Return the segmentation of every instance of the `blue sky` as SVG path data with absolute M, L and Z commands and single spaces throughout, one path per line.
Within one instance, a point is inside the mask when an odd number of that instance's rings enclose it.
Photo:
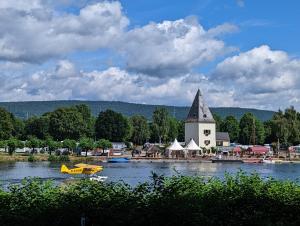
M 235 106 L 277 110 L 292 105 L 299 109 L 300 79 L 300 31 L 299 27 L 300 15 L 300 2 L 295 0 L 286 1 L 250 0 L 197 0 L 182 1 L 178 0 L 140 0 L 136 1 L 128 0 L 113 1 L 91 0 L 14 0 L 2 0 L 0 5 L 0 78 L 3 84 L 0 90 L 0 101 L 75 99 L 94 100 L 112 100 L 154 104 L 189 105 L 198 88 L 202 89 L 209 106 Z

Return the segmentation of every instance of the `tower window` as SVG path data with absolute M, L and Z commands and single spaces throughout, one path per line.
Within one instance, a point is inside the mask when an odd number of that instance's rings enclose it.
M 205 114 L 202 116 L 205 118 L 208 116 Z
M 211 134 L 211 131 L 209 130 L 204 130 L 204 134 L 207 136 Z
M 210 144 L 210 140 L 206 140 L 204 141 L 205 145 L 209 145 Z

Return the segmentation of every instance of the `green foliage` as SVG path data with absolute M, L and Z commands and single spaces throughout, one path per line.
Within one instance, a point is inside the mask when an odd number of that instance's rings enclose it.
M 178 137 L 179 123 L 179 122 L 176 118 L 170 117 L 169 116 L 168 128 L 169 126 L 168 133 L 168 139 L 169 141 L 173 141 L 174 139 Z
M 31 154 L 32 152 L 32 154 L 36 152 L 36 150 L 34 149 L 41 147 L 41 140 L 38 139 L 34 137 L 30 137 L 29 140 L 26 141 L 25 146 L 31 148 L 32 148 Z
M 65 139 L 62 144 L 63 149 L 64 148 L 66 148 L 69 150 L 67 151 L 72 151 L 72 152 L 76 149 L 77 145 L 76 140 Z
M 111 110 L 107 110 L 103 112 L 100 112 L 96 120 L 95 127 L 95 129 L 96 137 L 100 139 L 106 139 L 112 141 L 123 141 L 128 137 L 130 136 L 130 126 L 128 120 L 122 114 L 115 112 Z
M 7 144 L 9 154 L 12 155 L 18 147 L 19 148 L 23 148 L 24 146 L 24 145 L 21 141 L 14 138 L 10 138 L 10 139 L 6 141 L 6 146 Z
M 159 143 L 163 142 L 161 141 L 167 142 L 168 135 L 169 131 L 169 114 L 166 108 L 156 108 L 156 109 L 153 113 L 152 120 L 152 124 L 154 131 L 157 135 L 159 139 Z
M 130 118 L 130 122 L 132 126 L 132 130 L 131 139 L 132 140 L 134 144 L 142 145 L 143 144 L 149 139 L 150 135 L 149 124 L 148 126 L 147 119 L 143 116 L 139 115 L 135 115 Z
M 52 138 L 48 137 L 45 142 L 46 146 L 48 147 L 48 151 L 51 156 L 53 151 L 54 153 L 61 145 L 61 143 L 53 140 Z
M 218 132 L 222 131 L 221 126 L 222 122 L 222 118 L 218 115 L 219 114 L 213 113 L 213 117 L 215 121 L 216 125 L 216 132 Z
M 240 129 L 239 142 L 243 144 L 263 144 L 264 142 L 265 137 L 265 133 L 263 124 L 259 120 L 255 118 L 253 114 L 249 113 L 246 113 L 241 119 L 239 125 Z
M 95 143 L 95 148 L 101 148 L 103 151 L 104 153 L 104 149 L 105 150 L 109 148 L 112 148 L 112 144 L 109 140 L 103 139 L 101 139 Z
M 38 117 L 34 116 L 25 121 L 25 132 L 27 136 L 34 136 L 40 139 L 45 139 L 48 135 L 49 137 L 49 124 L 50 120 L 48 116 L 44 116 Z
M 2 108 L 0 108 L 0 139 L 4 140 L 5 139 L 9 139 L 12 135 L 13 137 L 14 129 L 14 116 L 10 113 L 4 109 Z
M 299 184 L 287 181 L 278 181 L 271 179 L 264 180 L 255 174 L 248 176 L 241 171 L 235 176 L 225 175 L 224 179 L 213 178 L 208 180 L 201 177 L 173 176 L 169 178 L 153 174 L 152 181 L 140 184 L 134 187 L 121 183 L 102 183 L 86 180 L 80 180 L 79 182 L 61 186 L 57 186 L 49 181 L 44 182 L 37 179 L 26 179 L 19 185 L 11 186 L 8 191 L 0 190 L 0 215 L 1 225 L 41 225 L 45 226 L 52 225 L 80 225 L 81 218 L 84 214 L 89 225 L 197 225 L 290 225 L 300 225 L 300 188 Z
M 93 139 L 89 138 L 81 138 L 79 142 L 79 147 L 83 150 L 81 151 L 85 151 L 86 152 L 86 156 L 87 158 L 87 153 L 88 151 L 93 149 L 94 147 L 94 143 Z
M 28 162 L 35 162 L 36 160 L 36 159 L 33 154 L 30 154 L 28 158 Z
M 231 116 L 227 116 L 222 122 L 220 126 L 220 131 L 223 132 L 228 132 L 230 137 L 231 142 L 237 142 L 239 138 L 239 132 L 240 130 L 239 123 L 235 117 Z

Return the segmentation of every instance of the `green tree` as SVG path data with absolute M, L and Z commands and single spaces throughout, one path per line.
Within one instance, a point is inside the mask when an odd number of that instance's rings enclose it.
M 25 124 L 23 120 L 16 118 L 14 118 L 14 129 L 13 136 L 17 138 L 17 139 L 21 139 L 24 138 L 25 134 Z
M 222 118 L 217 114 L 213 113 L 213 117 L 215 121 L 216 125 L 216 132 L 220 132 L 221 130 Z
M 130 134 L 130 126 L 128 120 L 122 114 L 115 112 L 111 110 L 107 110 L 103 112 L 100 112 L 96 120 L 95 126 L 95 130 L 96 136 L 98 139 L 102 139 L 101 138 L 113 141 L 123 141 L 127 139 L 125 138 L 128 138 Z
M 32 149 L 31 153 L 33 154 L 37 151 L 35 149 L 40 147 L 41 143 L 41 142 L 38 138 L 32 137 L 30 139 L 26 141 L 25 146 L 30 148 Z
M 50 137 L 48 137 L 45 141 L 46 146 L 48 147 L 48 151 L 49 155 L 53 155 L 51 154 L 56 151 L 60 146 L 60 142 L 55 141 Z
M 40 139 L 45 139 L 48 135 L 49 137 L 49 117 L 45 116 L 42 116 L 40 117 L 35 116 L 30 118 L 25 122 L 25 134 L 28 136 L 34 136 Z
M 67 148 L 69 152 L 74 152 L 75 148 L 76 150 L 77 144 L 75 140 L 67 139 L 65 139 L 62 144 L 63 149 L 64 148 Z
M 179 122 L 176 118 L 170 117 L 169 118 L 169 124 L 168 139 L 169 141 L 173 141 L 176 138 L 178 138 L 178 132 L 179 128 L 180 124 L 179 126 Z
M 73 139 L 77 140 L 81 137 L 85 136 L 87 132 L 87 125 L 83 118 L 82 114 L 75 109 L 71 107 L 72 108 L 60 108 L 51 113 L 50 116 L 49 131 L 51 136 L 56 140 Z
M 103 150 L 103 154 L 105 150 L 109 148 L 112 148 L 112 144 L 109 140 L 103 139 L 101 139 L 95 143 L 95 147 L 97 148 L 101 148 Z
M 255 116 L 251 113 L 245 113 L 241 119 L 239 125 L 240 129 L 239 142 L 243 144 L 263 144 L 264 142 L 265 136 L 264 127 L 262 123 L 262 122 L 255 118 Z
M 149 124 L 148 126 L 147 119 L 143 116 L 139 115 L 135 115 L 130 118 L 130 122 L 132 127 L 132 131 L 131 140 L 132 140 L 134 144 L 136 144 L 140 145 L 147 141 L 148 138 L 149 140 L 150 135 Z
M 6 144 L 7 144 L 9 154 L 12 155 L 18 147 L 19 148 L 23 148 L 24 146 L 24 145 L 21 141 L 14 138 L 9 138 L 11 139 L 7 140 Z
M 4 140 L 7 139 L 8 139 L 13 136 L 14 130 L 14 116 L 3 108 L 0 107 L 0 139 Z
M 178 122 L 178 141 L 182 142 L 185 141 L 185 122 L 182 120 Z
M 88 151 L 93 149 L 94 147 L 94 143 L 93 139 L 89 138 L 81 138 L 79 142 L 79 147 L 83 150 L 81 151 L 85 151 L 86 153 L 85 157 L 86 156 L 87 158 L 87 153 Z
M 222 122 L 220 126 L 220 131 L 223 132 L 228 132 L 230 137 L 231 142 L 237 142 L 239 138 L 239 129 L 240 131 L 239 123 L 235 117 L 233 116 L 227 116 Z
M 162 141 L 167 142 L 168 135 L 169 131 L 169 114 L 166 108 L 156 108 L 154 112 L 153 111 L 152 121 L 152 125 L 155 133 L 156 133 L 159 140 L 160 145 Z

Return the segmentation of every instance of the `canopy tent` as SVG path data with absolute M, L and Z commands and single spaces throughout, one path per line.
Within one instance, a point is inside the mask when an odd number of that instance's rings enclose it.
M 236 153 L 241 153 L 241 148 L 238 146 L 237 146 L 233 148 L 233 152 Z
M 189 156 L 190 157 L 195 157 L 197 155 L 197 151 L 201 151 L 201 148 L 197 145 L 193 139 L 193 137 L 186 146 L 185 149 L 185 157 Z
M 186 150 L 197 151 L 201 150 L 199 146 L 197 145 L 193 139 L 193 137 L 186 146 L 185 148 Z
M 176 138 L 175 138 L 174 142 L 168 147 L 166 148 L 168 152 L 168 156 L 170 157 L 172 153 L 175 153 L 177 157 L 178 152 L 182 152 L 184 149 L 179 143 Z

